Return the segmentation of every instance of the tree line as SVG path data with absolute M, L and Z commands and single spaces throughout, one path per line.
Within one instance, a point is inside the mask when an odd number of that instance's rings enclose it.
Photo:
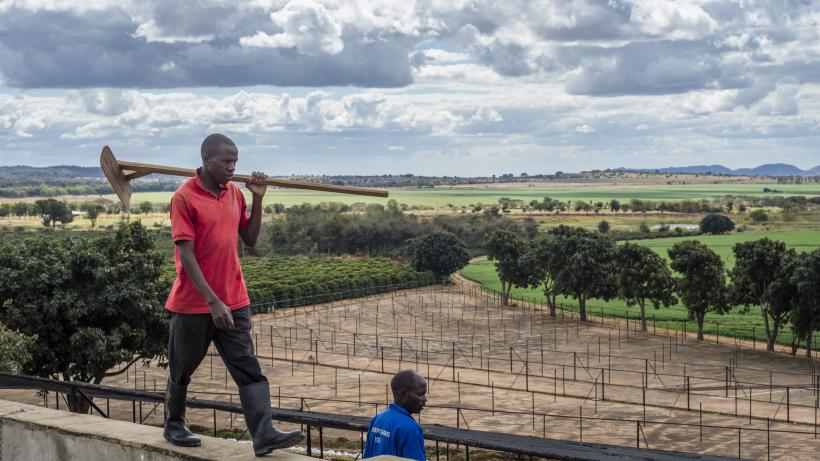
M 609 300 L 617 298 L 624 300 L 628 306 L 639 306 L 642 330 L 646 331 L 646 306 L 650 305 L 657 309 L 674 305 L 680 300 L 687 310 L 689 318 L 697 322 L 697 338 L 703 341 L 703 326 L 706 315 L 711 313 L 724 314 L 735 306 L 747 311 L 756 307 L 760 309 L 767 341 L 767 349 L 773 351 L 779 333 L 786 324 L 790 324 L 797 338 L 803 338 L 810 347 L 814 331 L 820 330 L 820 249 L 801 254 L 786 248 L 784 243 L 766 238 L 736 244 L 733 248 L 736 263 L 733 269 L 727 272 L 719 255 L 698 240 L 688 240 L 677 243 L 668 250 L 669 262 L 649 248 L 628 242 L 618 245 L 604 235 L 581 228 L 574 228 L 562 225 L 531 241 L 506 230 L 495 230 L 488 235 L 486 243 L 488 258 L 493 261 L 501 283 L 501 304 L 508 304 L 512 287 L 543 289 L 550 315 L 556 316 L 557 296 L 567 296 L 578 301 L 580 321 L 587 320 L 586 303 L 591 298 Z
M 513 220 L 497 214 L 487 213 L 464 215 L 440 215 L 430 218 L 403 213 L 395 200 L 389 200 L 386 206 L 375 204 L 367 205 L 364 211 L 359 213 L 349 213 L 349 206 L 336 203 L 304 204 L 287 208 L 282 219 L 276 219 L 267 225 L 267 240 L 272 254 L 314 254 L 380 256 L 396 256 L 406 254 L 409 240 L 437 231 L 444 231 L 454 234 L 474 253 L 483 247 L 485 237 L 490 230 L 498 228 L 505 229 L 527 238 L 534 238 L 538 233 L 538 225 L 533 219 Z

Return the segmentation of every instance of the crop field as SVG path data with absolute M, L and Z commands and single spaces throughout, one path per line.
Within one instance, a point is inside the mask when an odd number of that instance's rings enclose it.
M 820 184 L 753 184 L 735 183 L 713 184 L 651 184 L 647 185 L 618 182 L 603 183 L 599 182 L 570 182 L 566 183 L 530 183 L 525 185 L 511 184 L 499 184 L 458 187 L 410 188 L 389 188 L 389 198 L 381 198 L 289 189 L 270 189 L 263 200 L 265 204 L 281 203 L 287 206 L 309 203 L 336 202 L 349 204 L 358 203 L 385 203 L 390 199 L 412 206 L 443 208 L 449 206 L 466 206 L 479 203 L 495 204 L 501 196 L 525 201 L 540 200 L 546 196 L 563 201 L 578 201 L 607 202 L 613 199 L 627 202 L 631 199 L 666 201 L 713 199 L 727 195 L 766 196 L 763 189 L 767 187 L 781 191 L 783 196 L 796 195 L 815 196 L 820 195 Z M 131 202 L 133 206 L 145 201 L 164 204 L 169 202 L 172 192 L 139 192 L 133 194 Z M 70 201 L 79 201 L 105 198 L 114 201 L 118 200 L 114 194 L 99 196 L 73 196 L 64 198 Z M 14 201 L 9 198 L 2 201 Z
M 752 349 L 749 342 L 727 344 L 700 343 L 671 330 L 658 329 L 647 334 L 636 331 L 636 323 L 597 318 L 582 324 L 562 310 L 554 319 L 534 305 L 502 307 L 472 284 L 443 287 L 437 286 L 278 311 L 254 316 L 253 335 L 258 356 L 271 383 L 272 404 L 285 408 L 369 416 L 382 409 L 391 398 L 386 389 L 393 372 L 412 367 L 428 378 L 429 400 L 420 422 L 574 441 L 644 447 L 760 459 L 811 459 L 820 447 L 815 437 L 818 381 L 811 361 Z M 237 390 L 213 348 L 193 378 L 188 397 L 238 402 Z M 137 368 L 103 381 L 105 385 L 161 391 L 167 371 L 154 366 Z M 187 418 L 200 431 L 224 430 L 240 436 L 245 425 L 240 415 L 191 408 Z M 110 412 L 116 418 L 161 425 L 162 407 L 110 401 Z M 325 429 L 325 448 L 333 448 L 329 440 L 342 444 L 349 460 L 358 455 L 360 434 Z M 1 391 L 0 396 L 13 392 L 15 399 L 55 406 L 54 397 L 41 398 L 33 391 Z M 428 445 L 428 459 L 453 457 L 456 447 Z M 314 447 L 318 447 L 317 431 L 313 431 Z
M 278 307 L 308 304 L 346 297 L 358 296 L 392 290 L 396 285 L 419 286 L 431 284 L 434 280 L 430 273 L 417 271 L 409 264 L 401 264 L 386 258 L 317 258 L 283 257 L 273 259 L 248 257 L 241 260 L 242 268 L 251 302 L 259 306 L 260 310 L 275 300 Z M 326 293 L 334 293 L 333 298 L 329 297 Z
M 807 231 L 781 232 L 747 232 L 716 236 L 705 236 L 638 240 L 634 242 L 647 246 L 668 259 L 667 249 L 680 240 L 694 239 L 702 241 L 722 257 L 728 269 L 734 266 L 732 247 L 735 243 L 759 239 L 764 237 L 785 242 L 788 247 L 801 251 L 810 251 L 820 247 L 820 230 Z M 762 317 L 758 309 L 754 308 L 747 312 L 737 308 L 724 315 L 707 314 L 704 326 L 704 334 L 718 334 L 765 342 L 765 336 Z M 587 302 L 587 309 L 589 314 L 635 319 L 638 315 L 638 307 L 630 307 L 622 300 L 604 300 L 594 299 Z M 461 271 L 462 275 L 491 290 L 500 291 L 500 284 L 493 263 L 485 260 L 471 263 Z M 686 328 L 690 331 L 696 331 L 695 323 L 687 320 L 687 310 L 683 305 L 679 304 L 668 308 L 654 309 L 647 305 L 647 316 L 650 322 L 673 322 L 677 328 Z M 511 293 L 514 297 L 545 302 L 545 298 L 541 289 L 525 289 L 513 288 Z M 778 343 L 785 345 L 791 344 L 792 338 L 790 328 L 784 328 L 778 337 Z M 571 298 L 559 297 L 558 302 L 562 304 L 569 310 L 577 310 L 577 302 Z

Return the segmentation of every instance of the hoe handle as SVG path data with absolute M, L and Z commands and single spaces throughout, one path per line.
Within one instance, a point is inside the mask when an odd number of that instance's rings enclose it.
M 344 186 L 328 185 L 326 184 L 267 178 L 261 182 L 264 184 L 270 186 L 321 191 L 378 197 L 388 197 L 388 192 L 383 190 Z M 134 171 L 126 176 L 128 178 L 134 178 L 154 173 L 178 176 L 183 176 L 192 177 L 196 175 L 196 170 L 164 166 L 125 161 L 118 161 L 119 165 L 122 170 Z M 236 174 L 232 177 L 232 181 L 239 182 L 247 182 L 253 178 L 249 175 Z

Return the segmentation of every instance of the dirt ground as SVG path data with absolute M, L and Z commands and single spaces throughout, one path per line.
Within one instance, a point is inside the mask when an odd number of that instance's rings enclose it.
M 428 378 L 429 404 L 420 416 L 421 422 L 585 442 L 604 443 L 731 456 L 756 459 L 785 459 L 812 458 L 820 447 L 816 435 L 818 384 L 813 364 L 801 358 L 697 341 L 661 334 L 646 334 L 621 326 L 579 321 L 568 317 L 551 318 L 544 312 L 524 307 L 502 307 L 483 298 L 468 284 L 445 289 L 434 287 L 261 314 L 254 317 L 254 335 L 258 357 L 271 383 L 272 405 L 296 409 L 372 416 L 389 402 L 388 382 L 397 369 L 414 368 Z M 190 397 L 238 402 L 237 390 L 213 348 L 198 369 L 190 388 Z M 165 370 L 154 366 L 136 368 L 103 382 L 107 385 L 161 391 L 166 380 Z M 163 407 L 103 401 L 116 419 L 140 419 L 160 426 Z M 245 428 L 241 416 L 204 410 L 189 410 L 188 419 L 195 425 L 211 429 Z M 29 391 L 0 391 L 0 397 L 43 405 L 44 399 Z M 348 438 L 353 452 L 360 434 L 326 430 L 325 435 Z M 55 406 L 53 394 L 47 404 Z

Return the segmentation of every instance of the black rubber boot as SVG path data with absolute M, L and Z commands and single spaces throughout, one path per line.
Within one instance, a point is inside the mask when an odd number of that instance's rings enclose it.
M 269 385 L 267 381 L 262 381 L 239 388 L 239 394 L 247 426 L 252 437 L 254 451 L 256 456 L 263 456 L 270 453 L 274 450 L 293 446 L 302 440 L 304 436 L 303 431 L 282 432 L 273 427 Z
M 169 378 L 167 386 L 165 397 L 166 419 L 164 429 L 164 438 L 175 445 L 189 447 L 201 446 L 201 440 L 194 435 L 186 426 L 185 414 L 186 410 L 186 406 L 187 386 L 181 386 L 174 383 Z

